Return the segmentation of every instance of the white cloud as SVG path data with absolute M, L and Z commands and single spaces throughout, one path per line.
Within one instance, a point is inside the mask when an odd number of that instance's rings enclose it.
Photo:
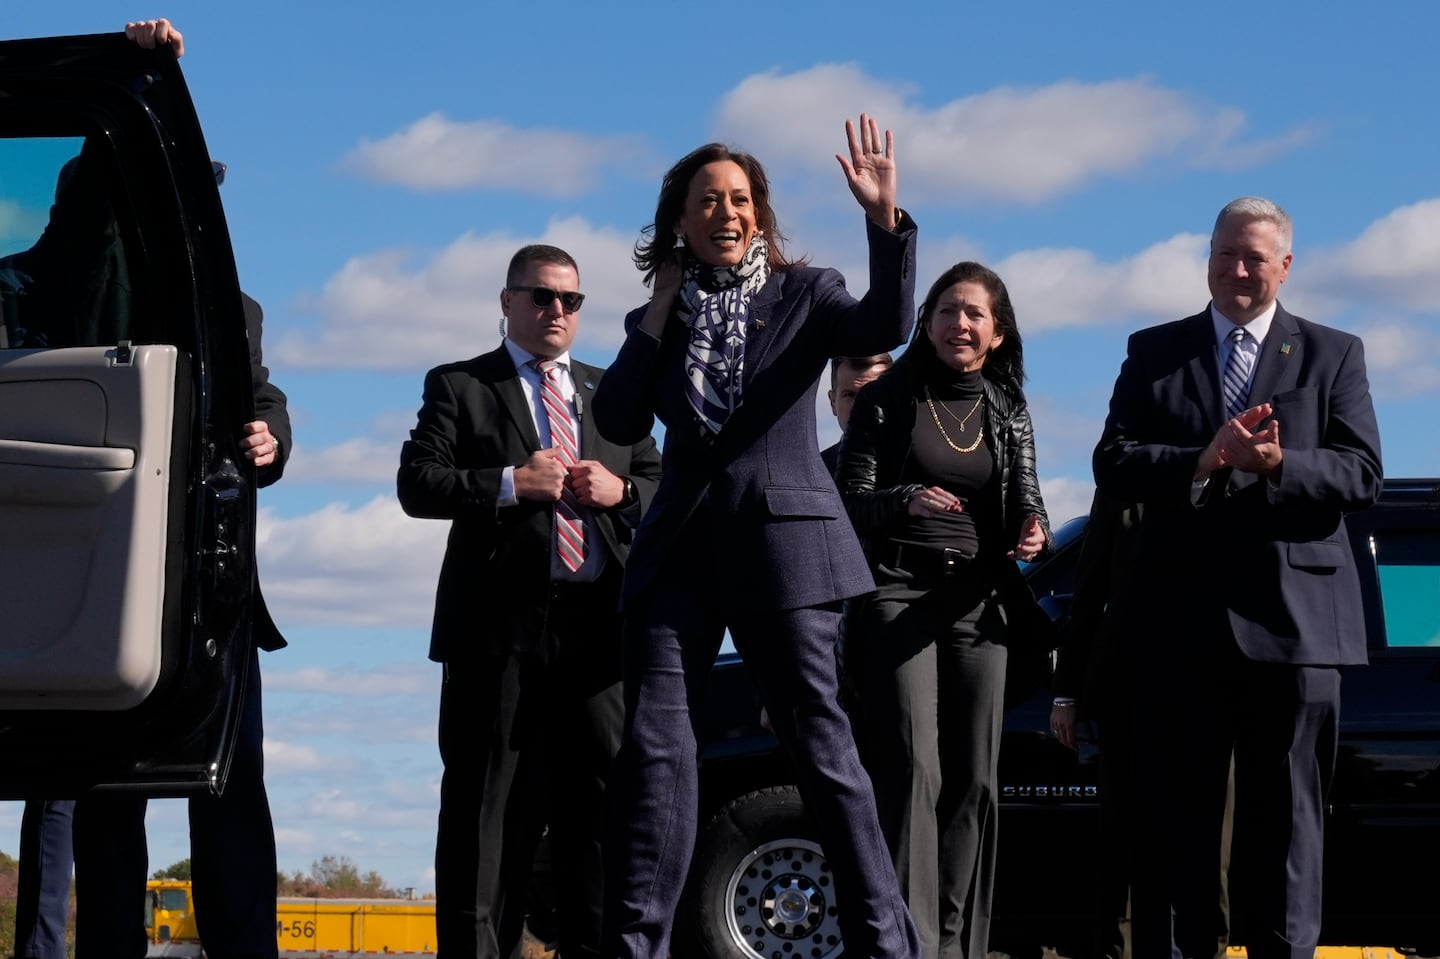
M 434 811 L 429 808 L 429 795 L 422 792 L 419 797 L 425 800 L 424 805 L 413 802 L 407 805 L 388 803 L 384 806 L 376 806 L 352 792 L 332 789 L 311 794 L 306 804 L 309 816 L 331 823 L 335 829 L 342 823 L 351 825 L 360 824 L 368 829 L 423 828 L 433 823 Z M 360 835 L 351 830 L 342 830 L 342 834 L 353 841 Z
M 1205 275 L 1209 237 L 1197 234 L 1181 234 L 1151 246 L 1133 256 L 1107 263 L 1086 249 L 1039 249 L 1017 252 L 992 266 L 1006 281 L 1024 334 L 1051 329 L 1131 322 L 1137 319 L 1161 322 L 1193 314 L 1209 300 Z
M 286 488 L 299 484 L 347 487 L 391 487 L 395 480 L 399 450 L 416 424 L 413 409 L 379 412 L 364 426 L 365 435 L 352 437 L 328 446 L 313 447 L 300 443 L 295 446 L 287 465 L 285 476 Z M 291 409 L 298 425 L 303 416 L 307 426 L 314 423 L 310 418 Z M 419 385 L 416 381 L 415 388 L 418 397 Z
M 319 844 L 315 833 L 307 829 L 281 827 L 278 824 L 274 830 L 277 848 L 283 850 L 288 854 L 288 858 L 313 854 Z
M 358 697 L 370 702 L 376 697 L 429 694 L 435 685 L 435 668 L 430 664 L 388 665 L 370 670 L 311 667 L 288 671 L 267 669 L 264 681 L 267 690 L 284 690 L 312 695 L 320 694 L 344 697 Z
M 362 486 L 387 485 L 394 481 L 398 464 L 398 450 L 409 434 L 402 428 L 392 438 L 358 437 L 312 451 L 303 445 L 296 446 L 287 465 L 285 478 L 289 484 L 303 483 L 333 486 Z
M 1108 394 L 1100 391 L 1061 395 L 1041 393 L 1027 390 L 1027 399 L 1035 429 L 1038 468 L 1043 472 L 1083 470 L 1088 477 L 1091 456 L 1103 430 Z
M 322 740 L 334 744 L 364 742 L 368 750 L 381 746 L 435 746 L 435 714 L 439 707 L 439 666 L 429 663 L 429 687 L 419 693 L 389 695 L 383 706 L 384 723 L 376 723 L 376 702 L 362 697 L 339 697 L 320 700 L 308 691 L 265 688 L 265 728 L 292 739 Z M 415 659 L 426 657 L 421 638 L 416 644 Z M 268 688 L 271 682 L 266 674 L 265 684 Z
M 1309 138 L 1309 130 L 1290 131 L 1273 141 L 1243 142 L 1244 112 L 1214 105 L 1145 78 L 1090 83 L 1063 81 L 1036 88 L 1003 87 L 955 98 L 933 107 L 917 102 L 915 89 L 875 79 L 853 64 L 825 64 L 787 75 L 776 71 L 746 78 L 722 100 L 716 126 L 723 136 L 762 152 L 766 163 L 794 162 L 808 169 L 823 167 L 837 174 L 831 152 L 845 152 L 840 122 L 860 105 L 896 135 L 896 152 L 907 202 L 955 203 L 976 200 L 1036 202 L 1069 192 L 1098 177 L 1129 174 L 1160 162 L 1232 167 L 1240 156 L 1254 163 Z
M 427 255 L 394 249 L 352 258 L 326 282 L 322 292 L 302 299 L 299 310 L 320 315 L 319 329 L 313 333 L 291 332 L 266 347 L 279 363 L 301 368 L 335 368 L 413 371 L 486 352 L 499 344 L 500 293 L 510 258 L 518 248 L 529 243 L 546 243 L 566 249 L 580 265 L 581 289 L 587 294 L 575 351 L 606 365 L 623 338 L 622 316 L 649 298 L 636 269 L 616 269 L 615 264 L 630 264 L 635 237 L 576 218 L 553 219 L 542 236 L 520 238 L 506 233 L 464 234 L 440 252 Z
M 549 197 L 572 197 L 589 191 L 606 175 L 635 167 L 647 154 L 642 140 L 635 137 L 593 137 L 565 130 L 519 129 L 495 120 L 455 122 L 435 112 L 378 141 L 364 140 L 342 160 L 342 165 L 368 179 L 397 184 L 425 192 L 474 188 L 519 190 Z
M 279 622 L 336 626 L 351 625 L 412 627 L 431 618 L 434 589 L 449 523 L 406 517 L 393 496 L 379 496 L 356 508 L 334 502 L 311 514 L 285 519 L 263 509 L 256 542 L 266 598 Z
M 31 209 L 9 198 L 0 198 L 0 242 L 6 250 L 12 250 L 16 247 L 22 245 L 27 248 L 37 239 L 48 223 L 48 213 L 44 210 Z
M 1094 492 L 1093 482 L 1089 477 L 1081 478 L 1050 476 L 1041 479 L 1041 490 L 1052 529 L 1056 529 L 1071 519 L 1088 514 Z
M 1380 395 L 1408 397 L 1440 389 L 1440 335 L 1412 323 L 1374 324 L 1358 331 L 1365 345 L 1367 371 L 1373 391 Z
M 1373 223 L 1354 240 L 1336 249 L 1318 253 L 1308 260 L 1297 260 L 1297 278 L 1303 278 L 1306 288 L 1360 302 L 1378 301 L 1410 310 L 1431 313 L 1440 312 L 1440 271 L 1435 267 L 1440 261 L 1440 197 L 1398 208 Z
M 314 747 L 275 740 L 267 736 L 264 742 L 264 759 L 267 774 L 281 774 L 314 772 L 333 769 L 337 761 L 336 756 L 323 754 Z M 268 676 L 266 680 L 267 686 L 270 681 Z

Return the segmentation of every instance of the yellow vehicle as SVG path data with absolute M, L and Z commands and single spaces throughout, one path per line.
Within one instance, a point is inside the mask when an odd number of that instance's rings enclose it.
M 404 953 L 421 956 L 436 953 L 434 900 L 281 898 L 277 903 L 276 935 L 281 959 L 302 959 L 323 956 L 344 957 Z M 150 941 L 147 956 L 192 959 L 203 955 L 196 927 L 190 881 L 152 880 L 147 884 L 146 927 Z
M 435 955 L 435 900 L 281 898 L 277 903 L 277 940 L 281 959 L 311 959 L 388 954 Z M 190 881 L 152 880 L 147 885 L 146 926 L 150 941 L 147 957 L 181 957 L 191 959 L 203 956 L 194 919 Z M 1316 950 L 1316 959 L 1407 959 L 1391 949 L 1382 947 L 1345 947 L 1323 946 Z M 1245 959 L 1243 948 L 1230 948 L 1226 959 Z M 527 951 L 526 955 L 546 955 L 542 952 Z

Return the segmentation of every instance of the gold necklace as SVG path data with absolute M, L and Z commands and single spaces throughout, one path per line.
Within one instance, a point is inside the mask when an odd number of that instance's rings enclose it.
M 926 401 L 937 429 L 944 440 L 953 451 L 963 454 L 972 453 L 978 448 L 984 437 L 983 424 L 977 431 L 977 435 L 974 441 L 967 447 L 958 446 L 951 438 L 944 428 L 938 414 L 936 405 L 930 393 L 928 386 L 925 386 Z M 969 413 L 962 419 L 956 418 L 952 412 L 946 409 L 947 413 L 960 424 L 962 435 L 968 421 L 979 408 L 983 400 L 983 394 L 977 400 L 975 405 Z

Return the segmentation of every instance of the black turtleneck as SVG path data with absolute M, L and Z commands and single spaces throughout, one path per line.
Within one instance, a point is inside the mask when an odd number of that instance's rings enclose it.
M 985 414 L 981 371 L 959 372 L 930 357 L 922 366 L 910 455 L 904 470 L 903 482 L 942 487 L 957 496 L 965 507 L 965 512 L 917 517 L 905 514 L 904 528 L 893 537 L 899 540 L 957 549 L 969 555 L 977 555 L 989 520 L 993 519 L 989 505 L 996 491 L 994 461 L 990 447 L 993 438 L 983 435 Z

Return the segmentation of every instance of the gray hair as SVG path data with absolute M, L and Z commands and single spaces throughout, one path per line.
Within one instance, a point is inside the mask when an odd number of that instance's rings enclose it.
M 1283 255 L 1290 253 L 1293 240 L 1293 224 L 1288 214 L 1274 202 L 1260 197 L 1247 196 L 1236 199 L 1225 205 L 1217 216 L 1212 230 L 1211 243 L 1213 248 L 1215 237 L 1225 220 L 1231 216 L 1264 221 L 1272 223 L 1276 226 L 1278 252 Z

